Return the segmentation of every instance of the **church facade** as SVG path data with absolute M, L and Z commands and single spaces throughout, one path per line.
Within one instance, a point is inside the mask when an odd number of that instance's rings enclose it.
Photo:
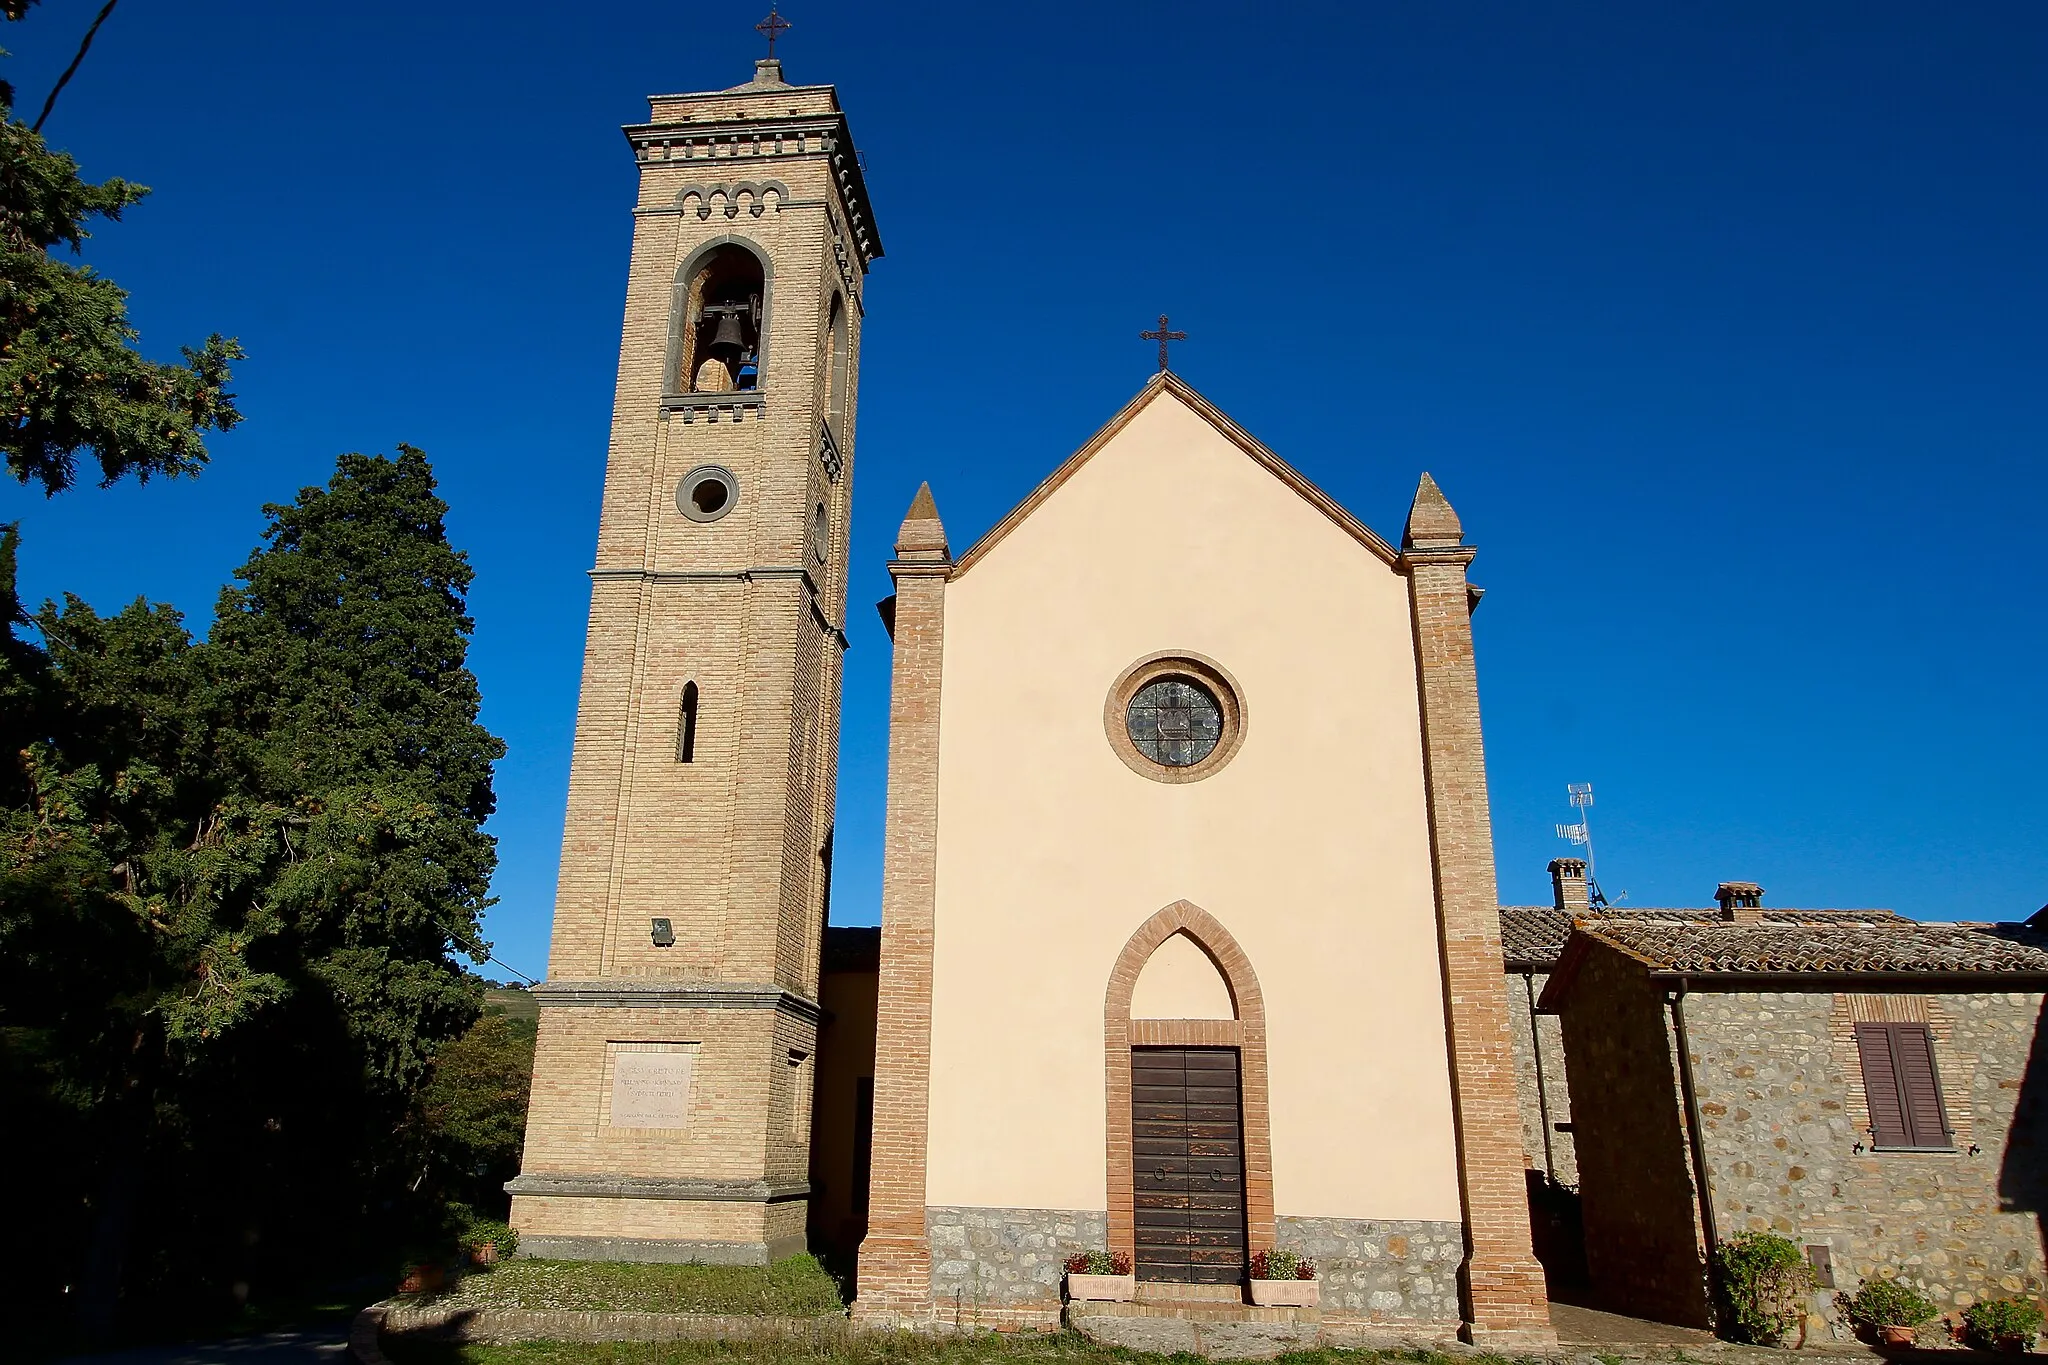
M 855 1155 L 858 1317 L 876 1323 L 1058 1321 L 1058 1262 L 1079 1249 L 1131 1258 L 1142 1304 L 1240 1304 L 1251 1258 L 1280 1248 L 1318 1261 L 1326 1320 L 1452 1327 L 1504 1347 L 1551 1341 L 1542 1271 L 1532 1255 L 1471 634 L 1470 548 L 1448 500 L 1424 473 L 1398 544 L 1380 538 L 1174 375 L 1163 371 L 1016 509 L 957 557 L 927 487 L 899 530 L 885 615 L 893 642 L 883 907 L 875 990 L 821 1005 L 863 274 L 881 250 L 850 138 L 831 88 L 788 86 L 770 61 L 747 87 L 655 100 L 652 120 L 629 129 L 642 177 L 560 882 L 523 1172 L 510 1188 L 524 1248 L 548 1256 L 761 1262 L 804 1248 L 818 1151 Z M 872 1071 L 855 1055 L 831 1056 L 832 1036 L 872 1038 Z M 1192 497 L 1161 518 L 1155 490 L 1169 483 Z

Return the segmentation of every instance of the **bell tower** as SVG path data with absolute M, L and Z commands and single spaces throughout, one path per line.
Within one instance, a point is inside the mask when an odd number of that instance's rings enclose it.
M 820 951 L 829 889 L 858 363 L 866 270 L 882 254 L 858 159 L 833 86 L 790 86 L 772 57 L 743 85 L 722 92 L 652 97 L 649 122 L 624 129 L 639 167 L 639 191 L 556 906 L 522 1172 L 509 1187 L 524 1250 L 565 1258 L 758 1263 L 803 1250 Z

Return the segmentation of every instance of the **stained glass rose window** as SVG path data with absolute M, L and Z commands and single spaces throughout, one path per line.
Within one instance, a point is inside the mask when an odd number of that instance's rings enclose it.
M 1200 683 L 1181 677 L 1162 677 L 1143 685 L 1132 697 L 1126 711 L 1127 732 L 1134 747 L 1148 759 L 1168 767 L 1188 767 L 1199 763 L 1215 749 L 1223 732 L 1223 714 L 1216 696 Z

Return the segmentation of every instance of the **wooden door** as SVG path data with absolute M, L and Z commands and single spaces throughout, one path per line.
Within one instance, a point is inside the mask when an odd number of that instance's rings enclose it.
M 1132 1116 L 1136 1273 L 1141 1281 L 1236 1285 L 1244 1278 L 1246 1241 L 1240 1060 L 1235 1048 L 1144 1048 L 1133 1048 Z

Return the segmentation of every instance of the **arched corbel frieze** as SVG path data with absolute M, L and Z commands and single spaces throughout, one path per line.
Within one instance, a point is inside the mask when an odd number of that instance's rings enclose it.
M 694 198 L 696 215 L 703 221 L 719 210 L 728 219 L 737 217 L 743 206 L 752 217 L 761 217 L 766 211 L 772 194 L 774 207 L 778 213 L 790 197 L 786 184 L 776 179 L 715 183 L 708 185 L 693 182 L 678 189 L 674 201 L 678 208 L 688 211 Z

